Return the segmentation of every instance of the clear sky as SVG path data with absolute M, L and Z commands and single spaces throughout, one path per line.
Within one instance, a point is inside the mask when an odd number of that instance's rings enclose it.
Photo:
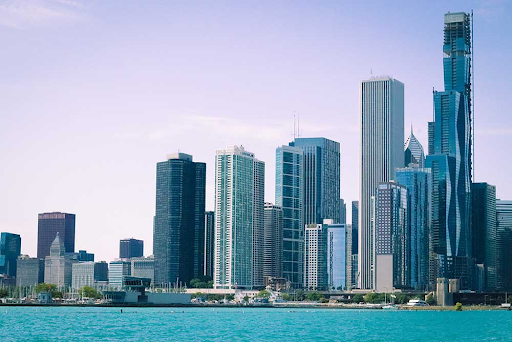
M 292 140 L 294 112 L 300 117 L 300 129 L 303 137 L 323 136 L 341 143 L 341 195 L 348 203 L 358 199 L 359 81 L 374 75 L 389 75 L 405 83 L 405 138 L 412 122 L 415 134 L 427 149 L 427 121 L 432 119 L 432 88 L 443 90 L 442 49 L 444 12 L 475 11 L 475 50 L 476 180 L 496 184 L 498 198 L 512 199 L 510 146 L 512 142 L 511 87 L 512 71 L 511 2 L 495 0 L 481 1 L 119 1 L 89 0 L 31 1 L 1 0 L 0 11 L 0 230 L 22 234 L 22 253 L 36 256 L 38 212 L 61 211 L 76 214 L 76 249 L 85 249 L 96 254 L 96 260 L 111 260 L 118 256 L 120 238 L 132 237 L 145 240 L 145 254 L 152 254 L 152 230 L 155 201 L 156 163 L 177 150 L 193 155 L 195 160 L 207 163 L 207 209 L 213 210 L 214 168 L 215 150 L 240 143 L 266 163 L 266 200 L 274 202 L 275 148 Z

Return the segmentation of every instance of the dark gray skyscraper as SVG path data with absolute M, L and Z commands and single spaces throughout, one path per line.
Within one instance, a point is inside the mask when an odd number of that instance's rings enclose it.
M 119 258 L 123 259 L 127 258 L 126 259 L 138 257 L 142 257 L 144 255 L 144 251 L 143 247 L 144 245 L 142 240 L 140 240 L 132 238 L 128 238 L 126 239 L 120 240 L 120 249 Z M 95 260 L 91 260 L 89 261 L 93 261 Z
M 282 277 L 283 232 L 282 226 L 283 224 L 283 212 L 281 207 L 273 205 L 272 203 L 265 203 L 264 212 L 264 237 L 263 260 L 263 277 Z
M 43 259 L 50 254 L 50 247 L 56 236 L 59 232 L 60 239 L 64 241 L 65 253 L 74 253 L 75 243 L 75 215 L 73 214 L 57 212 L 47 213 L 39 214 L 38 219 L 38 236 L 37 259 Z
M 204 258 L 204 275 L 213 278 L 214 264 L 214 257 L 215 239 L 214 235 L 215 227 L 215 219 L 213 211 L 206 211 L 205 214 L 205 235 Z
M 357 282 L 358 262 L 358 222 L 359 218 L 358 211 L 358 201 L 352 201 L 352 224 L 347 225 L 346 250 L 347 251 L 346 262 L 347 267 L 346 274 L 347 282 L 346 286 L 348 289 L 356 288 L 358 284 Z
M 340 224 L 346 224 L 346 204 L 344 200 L 342 199 L 340 199 Z
M 154 221 L 154 233 L 155 283 L 162 284 L 181 282 L 186 283 L 204 273 L 204 243 L 206 163 L 193 163 L 192 156 L 182 153 L 177 153 L 169 155 L 166 161 L 157 164 L 156 207 Z
M 12 277 L 16 277 L 17 267 L 17 259 L 20 255 L 21 249 L 21 239 L 20 235 L 10 233 L 2 232 L 0 236 L 0 274 L 4 274 Z

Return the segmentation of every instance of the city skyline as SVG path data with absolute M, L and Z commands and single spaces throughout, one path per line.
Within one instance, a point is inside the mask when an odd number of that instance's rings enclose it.
M 432 87 L 443 89 L 440 55 L 443 13 L 475 8 L 476 83 L 476 160 L 475 181 L 486 181 L 496 186 L 498 199 L 509 199 L 512 191 L 502 171 L 508 165 L 494 156 L 490 146 L 505 146 L 512 122 L 498 113 L 506 113 L 504 98 L 510 86 L 503 84 L 501 90 L 486 85 L 501 83 L 508 70 L 499 67 L 502 56 L 485 56 L 491 45 L 502 45 L 505 57 L 508 46 L 489 32 L 498 32 L 511 8 L 506 5 L 499 11 L 482 2 L 465 3 L 459 2 L 446 7 L 438 4 L 417 6 L 405 5 L 404 13 L 413 13 L 421 8 L 425 10 L 425 17 L 416 19 L 425 27 L 413 32 L 406 31 L 408 21 L 395 14 L 393 26 L 380 28 L 386 33 L 397 33 L 411 43 L 409 50 L 415 56 L 414 63 L 406 56 L 396 65 L 387 60 L 396 55 L 396 45 L 388 40 L 388 47 L 378 43 L 365 31 L 357 36 L 380 51 L 384 61 L 369 55 L 360 42 L 357 46 L 363 50 L 359 61 L 348 58 L 341 53 L 354 42 L 341 22 L 345 19 L 344 9 L 357 10 L 358 5 L 334 6 L 334 16 L 328 14 L 327 8 L 318 7 L 305 17 L 311 21 L 327 17 L 326 22 L 313 30 L 323 38 L 314 43 L 308 41 L 313 32 L 302 32 L 308 43 L 293 41 L 285 47 L 299 53 L 318 46 L 319 53 L 304 54 L 290 67 L 270 78 L 255 77 L 269 58 L 276 57 L 271 69 L 282 67 L 284 61 L 272 52 L 283 53 L 279 47 L 265 48 L 267 41 L 277 43 L 291 35 L 287 30 L 273 39 L 267 37 L 268 31 L 258 31 L 237 21 L 227 26 L 213 25 L 215 17 L 199 11 L 193 22 L 207 19 L 217 35 L 240 24 L 256 41 L 249 51 L 259 49 L 264 52 L 263 61 L 242 54 L 252 66 L 244 73 L 245 64 L 237 63 L 231 72 L 237 80 L 254 77 L 253 83 L 234 91 L 235 104 L 231 106 L 213 101 L 212 81 L 217 78 L 227 93 L 234 89 L 229 81 L 216 73 L 207 79 L 194 76 L 189 83 L 184 84 L 206 98 L 206 106 L 187 106 L 174 98 L 165 101 L 164 94 L 184 80 L 180 77 L 172 81 L 158 77 L 144 64 L 154 59 L 148 54 L 135 54 L 135 62 L 121 61 L 121 68 L 106 70 L 118 61 L 112 54 L 132 50 L 118 45 L 116 50 L 103 50 L 101 57 L 88 53 L 84 60 L 69 50 L 64 63 L 50 62 L 52 53 L 44 54 L 40 62 L 24 56 L 17 65 L 9 52 L 0 58 L 3 63 L 19 66 L 8 72 L 1 86 L 7 93 L 0 131 L 6 142 L 0 149 L 0 155 L 6 160 L 5 177 L 0 180 L 0 187 L 5 195 L 0 200 L 2 230 L 22 235 L 22 254 L 36 255 L 37 213 L 60 211 L 76 214 L 76 249 L 86 249 L 96 254 L 98 260 L 114 260 L 120 238 L 132 236 L 145 241 L 147 254 L 152 252 L 152 218 L 154 214 L 154 165 L 163 155 L 181 150 L 195 156 L 195 160 L 207 163 L 207 210 L 213 210 L 213 175 L 215 150 L 232 144 L 244 145 L 266 163 L 266 201 L 274 202 L 273 180 L 276 146 L 292 140 L 293 112 L 300 116 L 302 137 L 325 137 L 341 143 L 341 197 L 348 203 L 358 199 L 357 151 L 352 151 L 357 144 L 358 82 L 369 77 L 370 68 L 375 75 L 390 74 L 405 83 L 405 128 L 413 123 L 416 136 L 427 147 L 427 123 L 432 117 Z M 44 36 L 56 32 L 53 24 L 31 24 L 21 29 L 5 25 L 5 7 L 0 7 L 0 26 L 21 41 L 38 29 L 42 32 L 32 41 L 38 48 L 53 47 L 56 42 L 42 43 Z M 156 80 L 156 97 L 129 87 L 121 88 L 119 92 L 107 91 L 108 101 L 95 90 L 97 83 L 107 81 L 100 89 L 116 85 L 108 80 L 126 72 L 126 68 L 133 70 L 123 82 Z M 83 29 L 107 25 L 103 12 L 93 2 L 85 8 L 71 11 L 87 11 L 92 22 L 57 22 L 71 32 L 84 34 L 83 43 L 91 43 Z M 206 73 L 213 67 L 228 68 L 220 55 L 214 55 L 212 65 L 173 59 L 185 70 L 200 64 Z M 135 33 L 135 46 L 167 50 L 159 44 L 166 41 L 160 34 L 146 42 Z M 284 23 L 296 24 L 309 7 L 301 4 L 284 18 Z M 64 112 L 73 113 L 72 119 L 48 134 L 50 127 L 43 122 L 62 122 Z M 288 91 L 286 77 L 300 74 L 301 68 L 306 71 Z M 86 77 L 84 72 L 97 64 L 100 68 L 97 79 Z M 203 25 L 191 38 L 192 46 L 201 46 L 202 40 L 196 35 L 205 30 Z M 314 87 L 320 87 L 323 93 L 297 100 Z M 118 20 L 128 20 L 135 10 L 132 4 Z M 30 56 L 31 48 L 19 42 L 18 52 Z M 270 29 L 277 32 L 276 15 L 269 15 Z M 116 25 L 112 22 L 107 39 L 116 39 Z M 71 45 L 70 37 L 60 32 L 56 39 Z M 369 15 L 390 13 L 392 6 L 378 13 L 379 5 Z M 276 85 L 265 92 L 256 83 L 263 83 Z M 31 74 L 32 68 L 19 72 L 33 61 L 38 72 Z M 43 87 L 48 71 L 54 73 L 47 88 Z M 141 102 L 132 103 L 126 99 L 139 93 Z M 216 16 L 238 13 L 234 6 Z M 347 67 L 358 70 L 341 79 Z M 137 72 L 138 68 L 149 73 L 153 78 L 143 77 Z M 273 122 L 269 123 L 253 120 L 258 115 Z M 64 96 L 54 103 L 57 91 L 64 91 Z M 234 42 L 242 43 L 242 35 L 234 34 Z M 36 178 L 33 174 L 33 164 L 40 166 Z M 52 154 L 58 147 L 65 159 Z M 76 84 L 67 81 L 70 76 L 82 81 Z M 146 110 L 145 101 L 158 100 Z M 201 92 L 201 84 L 207 84 L 209 92 Z M 173 76 L 173 69 L 165 69 L 164 75 Z M 146 9 L 146 14 L 153 19 L 157 14 Z M 178 39 L 178 46 L 187 47 L 187 43 Z M 197 143 L 192 141 L 199 136 L 206 136 Z M 33 100 L 23 104 L 24 95 Z M 337 78 L 325 75 L 332 70 Z M 185 101 L 191 101 L 196 96 L 188 95 Z M 81 65 L 85 71 L 72 71 Z M 420 74 L 416 69 L 420 63 L 423 68 Z M 106 243 L 97 244 L 98 236 Z M 27 137 L 17 145 L 21 135 Z M 90 146 L 91 137 L 98 142 Z M 165 25 L 157 19 L 155 25 Z

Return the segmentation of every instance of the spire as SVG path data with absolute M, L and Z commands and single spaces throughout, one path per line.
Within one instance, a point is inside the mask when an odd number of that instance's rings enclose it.
M 56 238 L 55 238 L 50 247 L 50 256 L 56 256 L 54 257 L 63 256 L 65 253 L 65 248 L 64 244 L 59 235 L 59 232 L 57 232 Z
M 413 134 L 413 125 L 411 121 L 411 137 Z

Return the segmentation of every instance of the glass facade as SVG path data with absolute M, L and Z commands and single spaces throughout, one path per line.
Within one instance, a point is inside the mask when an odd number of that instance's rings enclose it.
M 193 162 L 191 156 L 183 153 L 171 154 L 166 161 L 157 164 L 156 203 L 154 222 L 153 248 L 155 260 L 155 284 L 188 283 L 194 278 L 203 275 L 204 269 L 204 243 L 206 164 Z
M 496 200 L 496 213 L 497 237 L 496 241 L 497 253 L 496 257 L 497 279 L 497 291 L 512 291 L 512 253 L 510 252 L 512 247 L 512 201 L 506 200 Z
M 134 238 L 130 238 L 126 239 L 120 240 L 120 247 L 119 258 L 123 259 L 125 258 L 142 257 L 144 254 L 144 244 L 142 240 L 132 239 Z
M 273 277 L 282 278 L 282 273 L 283 235 L 283 212 L 282 208 L 271 203 L 265 203 L 264 242 L 264 253 L 263 260 L 264 264 L 263 271 L 263 277 Z
M 204 268 L 204 275 L 212 278 L 213 280 L 214 260 L 215 241 L 214 232 L 215 224 L 214 213 L 213 211 L 206 211 L 205 214 L 205 235 Z
M 472 255 L 470 207 L 471 209 L 471 151 L 472 147 L 471 128 L 472 109 L 471 104 L 471 63 L 472 53 L 471 22 L 470 15 L 465 13 L 446 13 L 444 20 L 444 41 L 443 50 L 444 82 L 445 92 L 434 91 L 434 122 L 429 124 L 429 156 L 427 156 L 426 166 L 432 168 L 433 180 L 433 214 L 432 227 L 434 231 L 434 249 L 437 261 L 436 269 L 438 277 L 461 280 L 461 288 L 466 289 L 472 287 L 471 275 L 473 271 Z
M 17 271 L 17 259 L 20 255 L 21 249 L 21 239 L 20 235 L 10 233 L 2 232 L 0 236 L 0 274 L 8 275 L 10 277 L 16 277 Z
M 435 278 L 429 289 L 429 265 L 430 251 L 431 211 L 432 177 L 430 169 L 411 167 L 405 168 L 397 169 L 396 174 L 396 181 L 407 188 L 407 224 L 408 234 L 410 238 L 409 244 L 410 276 L 410 284 L 412 288 L 419 290 L 435 290 Z
M 327 263 L 328 285 L 328 290 L 345 290 L 347 281 L 346 277 L 347 255 L 347 224 L 333 224 L 327 222 Z M 327 220 L 323 222 L 329 221 Z
M 39 259 L 43 259 L 50 254 L 50 246 L 59 232 L 60 236 L 64 243 L 66 253 L 74 253 L 75 249 L 75 215 L 66 213 L 54 212 L 52 213 L 44 213 L 38 215 L 38 234 L 37 257 Z
M 304 153 L 302 149 L 289 146 L 282 146 L 276 149 L 276 205 L 282 207 L 283 242 L 282 271 L 283 277 L 289 281 L 292 288 L 302 288 L 303 284 L 303 261 L 304 239 L 303 200 L 304 196 L 303 171 Z

